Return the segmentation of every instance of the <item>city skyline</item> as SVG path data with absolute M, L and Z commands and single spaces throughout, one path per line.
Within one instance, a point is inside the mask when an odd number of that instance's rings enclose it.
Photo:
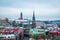
M 35 12 L 36 19 L 43 20 L 53 20 L 60 19 L 60 0 L 0 0 L 0 18 L 7 18 L 5 17 L 10 18 L 16 18 L 14 19 L 19 18 L 21 11 L 23 14 L 23 18 L 25 18 L 32 19 L 33 11 Z

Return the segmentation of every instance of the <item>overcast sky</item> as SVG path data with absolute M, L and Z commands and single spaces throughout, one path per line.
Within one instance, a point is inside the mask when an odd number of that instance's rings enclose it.
M 35 11 L 35 15 L 36 19 L 43 20 L 49 20 L 60 19 L 60 0 L 0 0 L 0 18 L 7 18 L 5 17 L 10 18 L 17 19 L 22 11 L 23 15 L 24 18 L 32 19 L 33 11 Z

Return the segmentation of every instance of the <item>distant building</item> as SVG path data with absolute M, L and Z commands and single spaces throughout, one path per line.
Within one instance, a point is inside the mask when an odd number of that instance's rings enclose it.
M 6 18 L 0 18 L 0 26 L 10 26 L 10 24 L 4 19 Z
M 16 40 L 16 38 L 14 34 L 6 34 L 8 35 L 4 34 L 2 35 L 1 33 L 0 35 L 0 40 Z
M 29 20 L 15 20 L 18 27 L 25 27 L 24 28 L 28 27 L 29 23 Z M 22 22 L 22 26 L 21 25 L 20 23 Z
M 46 28 L 46 24 L 42 21 L 36 21 L 36 26 L 42 28 Z
M 23 32 L 23 28 L 17 27 L 8 27 L 0 26 L 0 40 L 19 40 L 17 39 L 21 40 L 20 39 L 22 35 L 21 33 Z

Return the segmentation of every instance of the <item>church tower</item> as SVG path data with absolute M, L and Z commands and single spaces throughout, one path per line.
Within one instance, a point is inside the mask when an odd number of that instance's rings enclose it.
M 21 11 L 20 15 L 19 20 L 22 20 L 23 19 L 23 15 Z
M 21 11 L 19 20 L 23 20 L 23 15 Z M 23 24 L 22 22 L 18 25 L 20 25 L 21 28 Z
M 23 17 L 22 13 L 21 11 L 21 16 L 20 18 L 22 21 Z
M 32 23 L 32 28 L 35 28 L 36 26 L 35 15 L 34 10 L 33 12 Z

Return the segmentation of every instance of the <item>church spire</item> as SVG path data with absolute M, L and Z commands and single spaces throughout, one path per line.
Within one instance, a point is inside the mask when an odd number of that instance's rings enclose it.
M 35 15 L 33 10 L 33 21 L 35 21 Z
M 33 10 L 33 14 L 32 23 L 32 28 L 35 28 L 36 26 L 35 18 L 35 14 Z

